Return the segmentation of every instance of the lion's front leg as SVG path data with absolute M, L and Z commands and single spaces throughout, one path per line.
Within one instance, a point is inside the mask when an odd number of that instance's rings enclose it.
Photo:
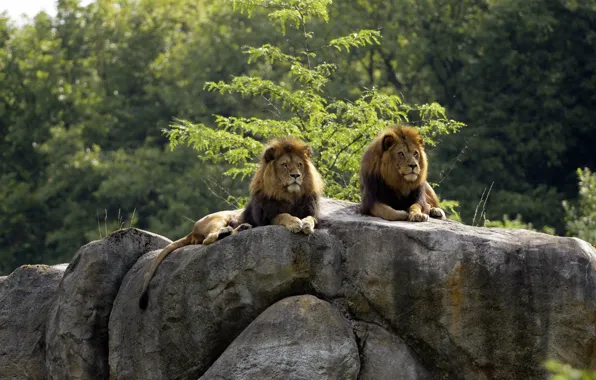
M 408 212 L 401 210 L 396 210 L 391 207 L 387 205 L 382 203 L 376 202 L 371 209 L 370 213 L 374 216 L 390 221 L 404 221 L 408 220 Z
M 309 217 L 306 217 L 301 220 L 302 224 L 302 229 L 301 231 L 305 234 L 312 234 L 314 231 L 316 223 L 317 225 L 317 220 L 316 218 L 312 216 L 307 216 Z
M 411 206 L 410 205 L 408 220 L 412 222 L 424 222 L 428 221 L 429 217 L 428 215 L 422 212 L 422 208 L 420 204 L 416 203 Z
M 302 220 L 287 213 L 283 213 L 276 216 L 273 220 L 273 224 L 286 226 L 285 227 L 293 233 L 297 233 L 301 231 L 303 227 L 302 224 Z

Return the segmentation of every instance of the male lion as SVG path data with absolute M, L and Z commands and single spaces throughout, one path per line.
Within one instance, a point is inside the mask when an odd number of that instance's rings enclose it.
M 271 140 L 261 158 L 260 164 L 250 184 L 250 199 L 246 208 L 232 211 L 223 211 L 207 215 L 195 223 L 193 231 L 185 237 L 166 246 L 155 259 L 145 276 L 142 294 L 139 300 L 139 307 L 146 310 L 148 303 L 148 286 L 157 268 L 167 255 L 178 248 L 193 244 L 208 245 L 224 237 L 252 227 L 271 225 L 282 225 L 292 232 L 309 234 L 313 233 L 319 213 L 319 199 L 323 191 L 323 180 L 311 161 L 311 150 L 304 142 L 293 138 Z
M 392 221 L 402 221 L 407 220 L 415 222 L 427 221 L 429 216 L 436 218 L 444 218 L 445 214 L 439 207 L 439 200 L 434 191 L 426 181 L 427 173 L 427 158 L 424 150 L 422 137 L 416 129 L 409 127 L 394 126 L 379 134 L 368 147 L 363 157 L 360 172 L 361 212 Z

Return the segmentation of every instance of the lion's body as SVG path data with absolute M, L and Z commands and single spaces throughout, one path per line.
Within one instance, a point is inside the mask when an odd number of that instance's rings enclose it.
M 193 244 L 210 244 L 228 235 L 237 233 L 245 229 L 273 224 L 282 225 L 294 233 L 312 234 L 317 223 L 319 198 L 323 190 L 323 182 L 320 175 L 312 164 L 310 149 L 300 140 L 285 138 L 270 142 L 262 157 L 261 162 L 250 185 L 250 199 L 246 208 L 232 211 L 223 211 L 207 215 L 195 223 L 193 230 L 189 235 L 166 246 L 155 259 L 146 275 L 142 293 L 139 302 L 140 309 L 146 309 L 148 305 L 148 286 L 156 270 L 165 257 L 178 248 Z
M 292 202 L 284 200 L 278 200 L 269 198 L 262 196 L 254 196 L 247 206 L 243 215 L 243 221 L 254 226 L 261 226 L 273 224 L 274 219 L 280 214 L 286 213 L 301 219 L 311 216 L 317 218 L 319 213 L 318 206 L 318 200 L 317 196 L 311 195 L 301 197 Z
M 142 294 L 139 300 L 139 308 L 146 309 L 148 302 L 148 286 L 155 272 L 160 264 L 170 253 L 179 248 L 190 245 L 201 244 L 208 245 L 225 236 L 236 233 L 251 227 L 240 222 L 243 209 L 230 211 L 222 211 L 207 215 L 196 222 L 191 233 L 184 237 L 171 243 L 162 250 L 154 260 L 149 270 L 145 275 L 145 279 Z
M 283 225 L 293 232 L 299 232 L 312 233 L 318 217 L 319 199 L 323 189 L 323 182 L 320 175 L 312 163 L 310 148 L 299 140 L 287 138 L 272 141 L 261 158 L 261 163 L 250 184 L 250 200 L 241 218 L 244 222 L 255 226 L 263 226 L 273 224 Z
M 434 191 L 426 181 L 428 166 L 427 158 L 424 151 L 422 138 L 416 129 L 408 127 L 393 127 L 379 134 L 369 146 L 364 154 L 360 170 L 361 209 L 364 214 L 376 216 L 388 220 L 399 220 L 422 221 L 428 220 L 428 215 L 439 218 L 444 218 L 444 213 L 439 207 L 439 200 Z

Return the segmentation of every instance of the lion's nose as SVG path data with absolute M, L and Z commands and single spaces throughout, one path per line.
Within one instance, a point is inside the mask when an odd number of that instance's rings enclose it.
M 296 179 L 301 176 L 300 175 L 299 173 L 297 174 L 290 174 L 292 178 L 293 177 L 295 179 Z
M 415 169 L 417 165 L 415 164 L 409 164 L 409 166 L 411 169 Z

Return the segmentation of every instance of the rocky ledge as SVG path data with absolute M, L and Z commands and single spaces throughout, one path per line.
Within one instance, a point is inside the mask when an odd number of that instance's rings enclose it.
M 313 235 L 296 235 L 276 225 L 242 232 L 209 246 L 190 246 L 177 250 L 162 263 L 150 285 L 150 302 L 145 312 L 137 307 L 145 271 L 168 239 L 137 229 L 121 230 L 102 240 L 89 243 L 78 251 L 68 267 L 22 266 L 0 282 L 0 379 L 285 379 L 346 379 L 371 380 L 420 379 L 545 379 L 543 360 L 556 359 L 580 367 L 596 367 L 596 250 L 580 239 L 555 237 L 530 231 L 476 228 L 449 221 L 432 221 L 425 223 L 391 222 L 359 215 L 354 204 L 324 199 L 322 223 Z

